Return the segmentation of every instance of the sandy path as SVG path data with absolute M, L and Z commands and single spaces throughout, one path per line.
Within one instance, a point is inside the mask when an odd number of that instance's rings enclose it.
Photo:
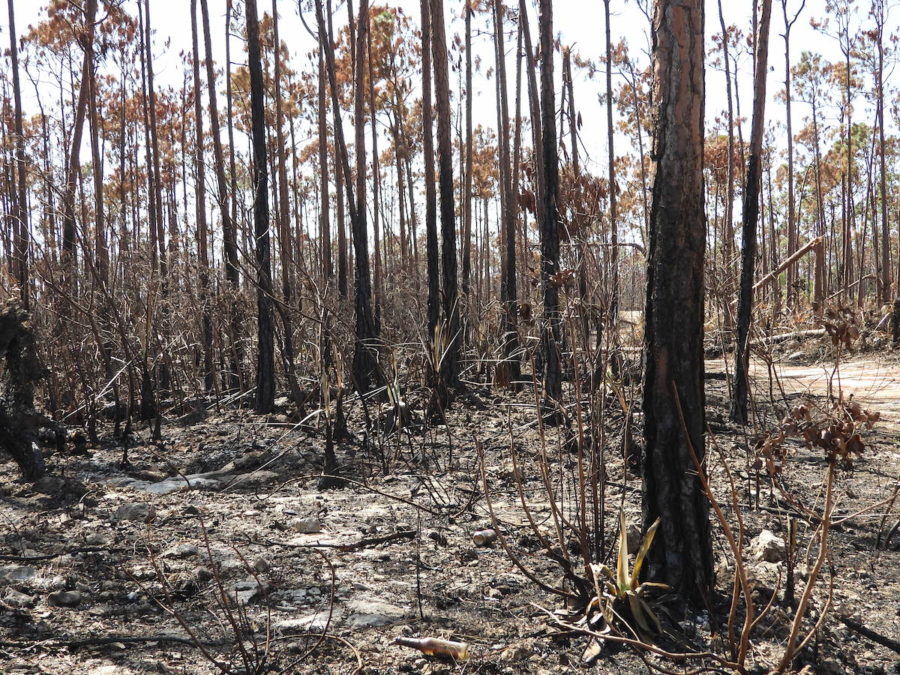
M 838 374 L 834 375 L 833 384 L 835 394 L 839 383 L 846 400 L 851 395 L 865 407 L 881 413 L 880 427 L 882 431 L 889 429 L 900 433 L 900 363 L 874 358 L 863 358 L 842 363 Z M 809 366 L 796 366 L 782 363 L 775 366 L 786 394 L 808 392 L 815 395 L 827 395 L 832 366 L 825 364 Z M 768 387 L 768 368 L 763 361 L 752 360 L 750 367 L 751 376 L 764 386 Z M 707 369 L 711 371 L 722 371 L 722 359 L 715 359 L 707 362 Z

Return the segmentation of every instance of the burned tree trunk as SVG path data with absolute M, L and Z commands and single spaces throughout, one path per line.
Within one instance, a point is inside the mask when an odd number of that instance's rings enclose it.
M 771 0 L 765 0 L 762 4 L 762 16 L 759 33 L 756 38 L 755 88 L 750 150 L 744 195 L 742 234 L 742 259 L 737 324 L 737 334 L 735 356 L 735 388 L 731 411 L 731 419 L 740 424 L 748 424 L 749 378 L 748 374 L 750 350 L 748 342 L 751 326 L 756 252 L 757 246 L 757 228 L 759 216 L 759 196 L 761 184 L 761 166 L 767 75 L 768 37 L 771 13 Z
M 27 312 L 14 304 L 7 304 L 0 314 L 0 358 L 4 359 L 0 370 L 0 447 L 10 454 L 19 466 L 24 478 L 29 481 L 36 481 L 45 474 L 46 469 L 41 452 L 36 443 L 38 427 L 53 424 L 34 409 L 34 383 L 46 375 L 37 358 L 32 330 Z
M 652 200 L 644 348 L 646 362 L 643 383 L 643 400 L 645 447 L 643 458 L 643 520 L 646 529 L 659 517 L 662 524 L 649 554 L 648 579 L 669 584 L 679 596 L 697 607 L 707 605 L 713 584 L 713 557 L 707 499 L 696 470 L 704 455 L 705 406 L 703 353 L 705 222 L 703 181 L 704 93 L 703 4 L 702 0 L 657 0 L 654 27 L 656 129 L 654 147 L 656 166 Z

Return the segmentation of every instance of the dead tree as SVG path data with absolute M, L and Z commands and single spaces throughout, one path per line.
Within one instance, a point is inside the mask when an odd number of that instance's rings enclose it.
M 54 423 L 34 409 L 34 384 L 45 376 L 46 372 L 37 358 L 33 332 L 27 311 L 14 304 L 7 304 L 0 313 L 0 358 L 4 359 L 0 376 L 0 447 L 10 454 L 18 465 L 25 480 L 36 481 L 47 472 L 42 454 L 36 442 L 38 429 L 42 427 L 56 427 Z
M 251 119 L 254 163 L 253 182 L 255 190 L 254 213 L 254 227 L 257 270 L 258 345 L 255 411 L 261 415 L 273 411 L 275 394 L 274 340 L 274 329 L 272 317 L 272 302 L 273 288 L 271 266 L 266 133 L 264 90 L 256 0 L 249 0 L 246 4 L 248 63 L 250 74 Z
M 761 161 L 767 77 L 768 38 L 771 14 L 771 0 L 764 0 L 762 4 L 762 17 L 756 42 L 755 88 L 749 162 L 747 170 L 744 197 L 742 232 L 742 260 L 737 325 L 737 335 L 735 355 L 735 389 L 730 418 L 740 424 L 747 424 L 749 385 L 748 379 L 749 351 L 748 341 L 752 316 L 753 288 L 757 242 L 757 227 L 759 216 L 759 198 L 761 179 Z

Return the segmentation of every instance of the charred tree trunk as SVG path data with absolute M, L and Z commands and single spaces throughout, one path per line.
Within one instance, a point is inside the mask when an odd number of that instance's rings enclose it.
M 274 49 L 273 50 L 273 76 L 275 91 L 275 115 L 277 154 L 278 207 L 277 211 L 281 266 L 282 301 L 273 303 L 281 320 L 283 331 L 283 356 L 286 376 L 292 399 L 295 405 L 303 407 L 304 398 L 300 391 L 295 364 L 294 336 L 292 315 L 295 310 L 302 311 L 302 296 L 294 297 L 294 239 L 291 233 L 290 210 L 286 161 L 286 141 L 284 133 L 284 118 L 282 104 L 280 46 L 277 0 L 272 0 Z M 301 249 L 298 256 L 302 264 L 303 257 Z
M 515 386 L 520 377 L 520 365 L 517 353 L 519 346 L 517 327 L 517 295 L 515 269 L 516 247 L 516 211 L 517 197 L 513 180 L 514 168 L 511 164 L 510 149 L 510 124 L 508 108 L 506 62 L 503 25 L 505 8 L 501 0 L 494 2 L 493 12 L 498 101 L 499 157 L 501 185 L 500 191 L 503 247 L 501 265 L 501 282 L 500 297 L 503 308 L 501 323 L 501 352 L 503 360 L 496 366 L 495 383 L 505 386 Z M 471 157 L 467 157 L 467 173 L 471 173 Z M 471 125 L 471 119 L 467 117 L 467 124 Z M 471 185 L 469 175 L 466 181 Z
M 369 269 L 367 229 L 364 203 L 365 196 L 364 101 L 363 81 L 361 77 L 362 65 L 356 62 L 355 110 L 357 181 L 355 196 L 353 189 L 353 182 L 338 100 L 334 50 L 326 47 L 325 51 L 338 160 L 346 189 L 354 244 L 356 337 L 352 369 L 356 387 L 360 394 L 364 394 L 381 385 L 383 381 L 376 359 L 378 335 L 371 310 L 371 279 Z M 316 0 L 315 4 L 319 34 L 324 37 L 332 31 L 327 31 L 321 0 Z M 364 50 L 366 21 L 362 21 L 355 39 L 354 59 Z M 368 3 L 364 0 L 360 9 L 362 17 L 368 12 Z
M 29 261 L 30 229 L 27 205 L 25 145 L 18 60 L 18 37 L 15 26 L 14 0 L 8 0 L 8 6 L 13 93 L 14 99 L 15 151 L 15 161 L 16 187 L 12 194 L 15 229 L 14 245 L 16 262 L 15 274 L 19 287 L 19 293 L 23 308 L 27 311 L 30 303 L 29 282 Z
M 761 183 L 761 163 L 764 126 L 768 47 L 771 12 L 771 0 L 763 0 L 761 17 L 756 44 L 754 98 L 749 159 L 744 194 L 742 236 L 742 262 L 738 308 L 735 359 L 735 385 L 731 411 L 731 419 L 740 424 L 748 423 L 748 398 L 749 338 L 753 299 L 753 287 L 757 241 L 757 230 L 759 215 L 759 202 Z
M 702 0 L 657 0 L 654 28 L 656 127 L 653 155 L 657 163 L 652 198 L 646 317 L 643 401 L 645 445 L 643 461 L 643 517 L 645 530 L 659 517 L 662 524 L 649 554 L 648 578 L 667 583 L 682 597 L 696 606 L 708 605 L 713 583 L 713 559 L 707 503 L 694 458 L 703 462 L 705 414 L 703 347 L 705 227 L 703 173 L 704 107 L 704 4 Z
M 84 123 L 87 107 L 87 101 L 90 91 L 91 50 L 85 49 L 79 93 L 71 135 L 71 148 L 66 164 L 67 168 L 63 194 L 62 259 L 66 278 L 73 278 L 76 266 L 76 222 L 75 201 L 78 173 L 80 169 L 80 154 Z M 87 29 L 87 40 L 92 43 L 97 9 L 97 0 L 87 0 L 85 7 L 85 25 Z
M 152 172 L 153 176 L 152 184 L 153 198 L 151 202 L 154 213 L 151 219 L 151 228 L 155 228 L 155 240 L 158 248 L 160 273 L 165 278 L 167 274 L 166 257 L 166 241 L 163 217 L 162 198 L 162 187 L 155 87 L 152 53 L 150 7 L 149 0 L 144 0 L 144 48 L 146 52 L 147 101 L 151 159 L 151 165 L 148 169 L 148 173 Z M 169 379 L 161 374 L 161 382 Z
M 209 267 L 208 244 L 209 238 L 206 214 L 206 191 L 205 176 L 203 114 L 201 94 L 199 44 L 197 22 L 197 0 L 191 0 L 191 17 L 193 60 L 194 106 L 196 131 L 195 148 L 195 203 L 197 222 L 197 228 L 200 302 L 201 306 L 201 331 L 202 337 L 204 390 L 208 393 L 214 388 L 212 332 L 212 322 L 209 301 Z
M 356 337 L 353 361 L 353 370 L 359 392 L 363 394 L 381 385 L 382 379 L 378 369 L 376 354 L 378 346 L 378 331 L 372 309 L 372 286 L 369 263 L 366 192 L 365 110 L 364 72 L 368 25 L 368 0 L 361 0 L 355 38 L 355 87 L 354 115 L 356 179 L 355 208 L 352 200 L 350 206 L 354 248 Z M 346 170 L 348 195 L 350 192 L 349 163 Z M 338 110 L 336 101 L 333 106 Z M 332 80 L 332 89 L 336 86 Z
M 425 171 L 424 176 L 426 201 L 425 206 L 427 284 L 428 290 L 427 301 L 428 341 L 434 339 L 440 311 L 437 224 L 437 200 L 433 169 L 434 163 L 432 95 L 431 25 L 429 0 L 421 0 L 422 30 L 423 118 L 423 147 Z
M 272 309 L 273 286 L 271 264 L 268 191 L 268 175 L 265 118 L 264 85 L 260 49 L 260 38 L 256 0 L 246 0 L 246 10 L 248 54 L 248 64 L 250 76 L 251 125 L 252 129 L 254 202 L 254 229 L 257 270 L 257 315 L 258 342 L 255 409 L 257 413 L 266 414 L 273 410 L 275 395 L 274 336 Z
M 327 124 L 326 79 L 324 50 L 327 46 L 321 42 L 317 51 L 318 57 L 317 118 L 318 126 L 318 150 L 320 181 L 320 205 L 319 222 L 321 245 L 321 274 L 326 283 L 331 282 L 334 275 L 332 255 L 329 202 L 329 178 Z
M 465 83 L 466 88 L 465 119 L 465 167 L 463 193 L 462 289 L 462 295 L 468 298 L 470 290 L 472 232 L 473 143 L 473 122 L 472 57 L 472 36 L 471 21 L 474 10 L 469 0 L 465 0 L 464 4 L 465 24 Z M 494 10 L 495 16 L 498 11 L 496 5 L 503 0 L 496 0 Z M 497 61 L 498 69 L 501 62 Z
M 239 367 L 242 357 L 240 346 L 240 319 L 236 305 L 240 285 L 237 248 L 236 223 L 232 216 L 226 178 L 224 156 L 220 134 L 220 122 L 217 103 L 216 81 L 212 51 L 208 4 L 207 0 L 200 0 L 206 61 L 207 88 L 209 101 L 210 122 L 216 178 L 217 198 L 222 223 L 223 253 L 226 279 L 229 291 L 232 295 L 228 304 L 230 341 L 231 339 L 230 361 L 226 378 L 226 387 L 236 391 L 240 386 Z M 226 78 L 228 71 L 226 66 Z
M 371 119 L 370 135 L 372 144 L 372 173 L 373 177 L 372 186 L 372 215 L 374 255 L 374 319 L 376 327 L 380 333 L 384 296 L 384 289 L 383 280 L 384 268 L 387 264 L 386 247 L 384 259 L 382 255 L 382 246 L 388 241 L 387 226 L 382 236 L 380 219 L 381 203 L 381 176 L 378 146 L 378 138 L 376 108 L 377 102 L 375 92 L 375 73 L 373 65 L 371 23 L 370 14 L 367 10 L 366 16 L 360 19 L 366 21 L 366 57 L 364 61 L 366 67 L 368 87 L 368 102 Z
M 461 338 L 457 285 L 457 253 L 453 179 L 448 57 L 442 0 L 431 0 L 432 40 L 432 52 L 438 128 L 438 154 L 442 248 L 441 257 L 443 288 L 443 307 L 447 330 L 447 344 L 441 364 L 443 382 L 449 387 L 456 387 L 459 383 L 459 358 Z
M 46 472 L 43 456 L 36 442 L 38 427 L 51 426 L 51 422 L 34 410 L 34 384 L 46 375 L 38 360 L 34 342 L 34 337 L 27 312 L 13 304 L 5 307 L 0 315 L 0 355 L 5 361 L 5 366 L 0 374 L 0 447 L 11 455 L 18 465 L 26 481 L 38 481 Z
M 559 304 L 559 285 L 555 276 L 559 271 L 558 189 L 559 183 L 557 138 L 555 118 L 555 90 L 553 68 L 554 46 L 552 0 L 541 0 L 539 20 L 540 44 L 542 163 L 540 168 L 543 178 L 543 192 L 540 204 L 541 274 L 543 297 L 543 314 L 541 332 L 541 344 L 544 367 L 544 407 L 551 411 L 550 420 L 559 421 L 559 415 L 556 409 L 561 400 L 562 388 L 561 357 L 560 351 L 561 327 Z

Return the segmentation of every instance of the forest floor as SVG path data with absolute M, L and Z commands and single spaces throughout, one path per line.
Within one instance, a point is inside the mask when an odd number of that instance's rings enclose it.
M 554 636 L 543 609 L 560 609 L 560 602 L 528 579 L 499 545 L 476 547 L 471 534 L 492 524 L 481 484 L 476 439 L 484 449 L 491 502 L 506 540 L 529 571 L 552 587 L 560 584 L 561 570 L 543 554 L 519 504 L 509 448 L 511 435 L 518 449 L 526 494 L 540 528 L 550 527 L 550 513 L 534 461 L 541 449 L 532 391 L 499 394 L 487 386 L 472 385 L 448 413 L 448 426 L 415 426 L 390 435 L 357 436 L 338 445 L 338 457 L 350 482 L 340 489 L 318 489 L 323 443 L 320 431 L 297 428 L 285 411 L 263 418 L 239 409 L 205 409 L 164 423 L 162 443 L 150 443 L 148 429 L 139 430 L 128 453 L 130 466 L 121 466 L 122 448 L 110 440 L 83 453 L 52 456 L 53 475 L 34 486 L 17 482 L 12 463 L 0 464 L 0 669 L 4 673 L 213 673 L 230 661 L 234 673 L 266 656 L 276 672 L 345 673 L 559 673 L 580 670 L 585 637 Z M 830 555 L 811 608 L 818 617 L 832 584 L 831 612 L 796 662 L 816 673 L 899 673 L 896 652 L 863 636 L 837 619 L 842 616 L 894 641 L 900 638 L 900 533 L 883 547 L 900 505 L 885 515 L 900 472 L 900 360 L 896 355 L 867 352 L 841 364 L 842 391 L 882 414 L 854 471 L 838 479 L 835 519 L 872 509 L 833 527 Z M 707 362 L 708 423 L 738 485 L 748 543 L 765 530 L 783 538 L 794 506 L 751 469 L 754 437 L 728 421 L 726 381 L 720 359 Z M 639 524 L 640 482 L 621 462 L 622 415 L 608 399 L 607 524 L 612 552 L 620 504 L 629 523 Z M 777 372 L 788 403 L 826 400 L 828 364 L 818 360 L 827 348 L 784 346 Z M 795 442 L 782 466 L 782 484 L 802 507 L 820 512 L 826 464 L 821 455 Z M 708 616 L 682 613 L 658 603 L 670 651 L 701 651 L 715 644 Z M 776 603 L 754 635 L 748 665 L 773 668 L 781 657 L 792 612 Z M 470 642 L 472 658 L 454 665 L 393 644 L 396 636 L 437 636 Z M 758 606 L 783 586 L 786 564 L 776 553 L 772 561 L 748 559 Z M 609 647 L 596 662 L 595 672 L 648 672 L 647 656 Z M 815 528 L 794 512 L 797 525 L 797 595 L 809 570 L 807 552 Z M 717 527 L 718 587 L 726 612 L 730 583 L 727 547 Z M 554 471 L 572 468 L 574 456 L 549 429 L 546 448 Z M 757 361 L 753 368 L 755 400 L 769 399 L 768 367 Z M 721 504 L 730 500 L 721 470 L 711 474 Z M 350 430 L 363 428 L 360 406 L 348 406 Z M 777 422 L 758 410 L 762 426 Z M 782 401 L 778 382 L 772 382 L 773 398 Z M 700 663 L 667 665 L 670 670 Z

